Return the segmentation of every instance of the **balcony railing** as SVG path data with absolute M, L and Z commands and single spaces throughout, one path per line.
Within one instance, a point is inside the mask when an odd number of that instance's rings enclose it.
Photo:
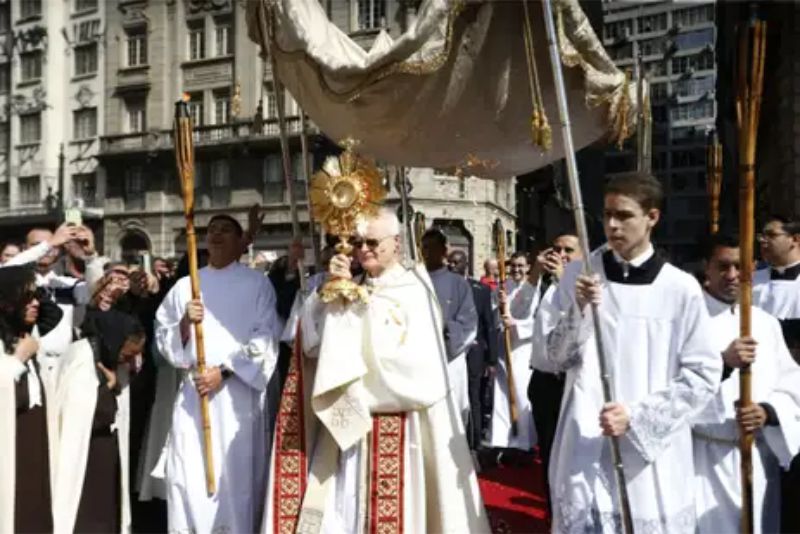
M 252 122 L 243 122 L 218 125 L 195 126 L 193 138 L 196 146 L 204 146 L 236 142 L 242 140 L 261 140 L 279 137 L 280 132 L 277 119 L 272 118 L 263 120 L 261 131 L 257 130 Z M 173 132 L 169 130 L 152 131 L 112 135 L 102 137 L 100 151 L 104 154 L 141 151 L 171 150 L 173 146 Z M 287 117 L 286 123 L 288 135 L 299 135 L 301 128 L 300 117 Z M 307 123 L 309 133 L 314 133 L 318 131 L 311 123 Z

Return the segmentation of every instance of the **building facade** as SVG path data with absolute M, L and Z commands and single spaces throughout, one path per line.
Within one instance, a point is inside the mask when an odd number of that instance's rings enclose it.
M 180 255 L 185 248 L 184 222 L 171 136 L 175 101 L 187 93 L 195 126 L 197 222 L 201 236 L 211 215 L 225 211 L 245 222 L 248 208 L 257 202 L 266 209 L 264 224 L 254 249 L 282 254 L 292 239 L 288 192 L 283 176 L 278 132 L 276 98 L 283 98 L 288 117 L 294 193 L 299 201 L 299 215 L 308 252 L 312 251 L 300 138 L 300 110 L 289 95 L 276 95 L 269 66 L 260 58 L 258 47 L 247 38 L 244 3 L 227 0 L 114 0 L 107 12 L 104 129 L 99 156 L 102 169 L 97 191 L 104 200 L 104 246 L 106 254 L 133 258 L 145 251 L 158 256 Z M 514 179 L 498 182 L 442 175 L 431 169 L 411 169 L 408 175 L 412 185 L 411 201 L 415 210 L 425 214 L 427 222 L 444 226 L 456 245 L 470 248 L 474 264 L 481 262 L 491 246 L 491 225 L 498 217 L 513 231 Z M 382 30 L 397 36 L 415 14 L 406 3 L 389 0 L 327 0 L 324 4 L 329 16 L 338 26 L 367 48 Z M 309 124 L 309 152 L 312 171 L 339 149 Z M 389 205 L 398 204 L 397 193 L 391 190 Z
M 104 33 L 107 2 L 96 0 L 72 0 L 53 2 L 42 0 L 10 0 L 0 3 L 0 143 L 0 240 L 20 239 L 29 226 L 54 223 L 62 217 L 64 208 L 81 207 L 89 225 L 99 229 L 100 214 L 97 184 L 99 136 L 103 135 L 104 65 Z
M 655 237 L 658 245 L 665 250 L 674 262 L 684 265 L 699 258 L 698 240 L 708 233 L 708 201 L 706 191 L 706 153 L 709 133 L 714 130 L 717 113 L 716 93 L 717 77 L 715 46 L 717 36 L 715 2 L 706 0 L 687 2 L 666 1 L 652 2 L 628 2 L 617 0 L 603 0 L 604 23 L 603 44 L 620 68 L 634 71 L 637 59 L 641 57 L 650 82 L 653 124 L 652 137 L 652 170 L 664 186 L 666 197 L 662 218 Z M 606 175 L 636 170 L 635 138 L 620 150 L 613 148 L 606 153 Z

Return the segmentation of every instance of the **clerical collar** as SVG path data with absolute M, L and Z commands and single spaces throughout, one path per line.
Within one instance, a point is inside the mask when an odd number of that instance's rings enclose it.
M 772 267 L 770 270 L 770 280 L 782 280 L 795 281 L 800 275 L 800 261 L 785 267 Z
M 607 279 L 611 282 L 634 285 L 646 285 L 652 283 L 658 275 L 665 262 L 661 257 L 656 254 L 651 243 L 645 252 L 630 261 L 623 260 L 617 253 L 610 249 L 603 253 L 602 257 L 605 274 Z
M 398 263 L 396 263 L 387 268 L 376 277 L 372 277 L 367 273 L 365 277 L 365 284 L 373 286 L 382 285 L 394 278 L 404 271 L 404 268 Z
M 724 312 L 734 313 L 737 303 L 732 304 L 721 300 L 714 296 L 705 289 L 703 292 L 707 308 L 710 316 L 716 316 Z

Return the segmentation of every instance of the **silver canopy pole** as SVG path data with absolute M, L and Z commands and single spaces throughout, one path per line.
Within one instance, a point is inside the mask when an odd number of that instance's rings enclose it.
M 588 234 L 584 213 L 584 209 L 578 174 L 575 150 L 572 136 L 566 92 L 561 63 L 556 37 L 551 0 L 542 0 L 545 24 L 560 121 L 562 129 L 562 137 L 575 224 L 584 258 L 582 271 L 587 275 L 593 274 L 590 262 L 590 252 Z M 618 437 L 611 436 L 609 439 L 618 498 L 622 520 L 622 533 L 633 534 L 633 525 Z M 593 304 L 590 311 L 592 317 L 602 385 L 603 399 L 605 403 L 613 402 L 612 380 L 604 348 L 597 306 Z

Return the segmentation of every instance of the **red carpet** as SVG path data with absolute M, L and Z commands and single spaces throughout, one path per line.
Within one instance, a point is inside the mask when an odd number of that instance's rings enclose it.
M 492 531 L 497 534 L 516 534 L 545 533 L 549 531 L 547 521 L 547 508 L 540 462 L 529 456 L 522 466 L 498 466 L 485 469 L 479 476 L 480 485 L 485 505 L 490 517 Z

